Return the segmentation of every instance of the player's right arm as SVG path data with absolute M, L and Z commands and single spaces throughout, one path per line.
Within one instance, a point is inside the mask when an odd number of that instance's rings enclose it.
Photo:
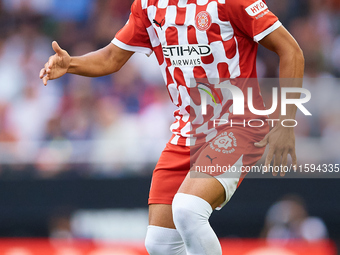
M 75 74 L 90 77 L 97 77 L 111 74 L 119 70 L 133 54 L 135 52 L 137 52 L 149 55 L 154 51 L 146 28 L 152 26 L 141 6 L 141 0 L 135 0 L 132 5 L 129 20 L 126 24 L 116 35 L 113 41 L 107 46 L 97 51 L 78 57 L 71 57 L 68 52 L 60 48 L 57 42 L 53 42 L 52 45 L 55 55 L 51 56 L 40 72 L 40 77 L 43 81 L 45 86 L 49 80 L 57 79 L 67 73 Z
M 55 52 L 55 54 L 49 58 L 48 62 L 45 65 L 40 72 L 40 78 L 42 79 L 45 86 L 49 80 L 57 79 L 67 73 L 75 74 L 90 77 L 97 77 L 111 74 L 119 70 L 133 54 L 134 52 L 122 49 L 111 43 L 107 46 L 99 50 L 77 57 L 71 57 L 68 52 L 60 48 L 57 42 L 53 41 L 52 47 Z

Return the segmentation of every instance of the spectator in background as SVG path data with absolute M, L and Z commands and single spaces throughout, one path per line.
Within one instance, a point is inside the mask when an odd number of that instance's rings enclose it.
M 16 157 L 17 153 L 17 149 L 15 145 L 17 140 L 16 134 L 9 128 L 8 121 L 8 108 L 9 108 L 8 104 L 4 103 L 0 101 L 0 143 L 8 145 L 6 146 L 0 147 L 0 161 L 10 160 L 14 160 Z M 0 167 L 0 172 L 1 170 L 1 165 Z
M 268 239 L 284 239 L 288 240 L 295 239 L 303 239 L 309 241 L 316 241 L 328 238 L 328 234 L 326 226 L 321 218 L 309 216 L 303 200 L 302 198 L 296 195 L 288 195 L 272 205 L 268 211 L 266 216 L 265 225 L 261 235 Z
M 5 9 L 10 12 L 28 12 L 44 14 L 48 14 L 52 8 L 53 0 L 2 0 Z
M 136 113 L 140 112 L 141 108 L 141 99 L 146 86 L 141 77 L 135 66 L 134 66 L 127 62 L 125 66 L 118 72 L 112 75 L 113 80 L 112 81 L 113 87 L 112 91 L 114 96 L 120 98 L 124 104 L 127 112 L 132 113 Z
M 126 134 L 126 129 L 135 127 L 137 123 L 133 123 L 134 121 L 131 115 L 129 119 L 128 114 L 124 114 L 124 106 L 121 101 L 117 98 L 104 97 L 97 101 L 95 108 L 96 114 L 93 147 L 92 160 L 95 166 L 95 174 L 101 176 L 105 175 L 114 176 L 121 175 L 123 166 L 121 159 L 128 155 L 128 149 L 131 145 L 129 141 L 131 137 L 129 136 L 123 138 L 121 134 L 125 132 Z M 130 134 L 134 135 L 138 132 L 131 130 Z

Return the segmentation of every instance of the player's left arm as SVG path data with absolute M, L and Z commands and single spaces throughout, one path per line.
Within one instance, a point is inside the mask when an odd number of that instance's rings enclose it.
M 277 29 L 262 39 L 259 43 L 268 49 L 276 53 L 280 59 L 280 87 L 302 87 L 302 80 L 304 72 L 304 58 L 303 53 L 297 42 L 283 26 L 282 26 Z M 291 104 L 287 106 L 287 111 L 285 116 L 280 115 L 280 122 L 260 141 L 254 144 L 257 147 L 264 147 L 269 143 L 269 150 L 266 158 L 265 165 L 268 167 L 274 157 L 274 167 L 280 165 L 287 166 L 288 153 L 292 156 L 292 161 L 294 168 L 297 164 L 297 160 L 295 150 L 295 136 L 293 127 L 284 127 L 280 124 L 283 119 L 295 119 L 297 107 Z M 300 98 L 300 93 L 289 93 L 286 98 L 295 99 Z M 280 175 L 284 176 L 285 172 L 281 171 Z M 273 175 L 277 175 L 277 172 L 273 171 Z

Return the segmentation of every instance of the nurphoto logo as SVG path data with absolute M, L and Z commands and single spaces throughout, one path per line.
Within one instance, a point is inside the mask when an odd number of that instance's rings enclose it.
M 281 116 L 287 116 L 287 105 L 295 105 L 305 116 L 313 116 L 307 109 L 304 104 L 310 101 L 311 97 L 310 91 L 304 88 L 294 87 L 281 87 L 281 99 L 280 97 L 281 104 Z M 214 86 L 214 88 L 210 87 L 213 92 L 216 89 L 227 89 L 231 94 L 233 102 L 232 109 L 233 115 L 238 115 L 240 116 L 245 114 L 245 101 L 246 99 L 243 92 L 239 87 L 232 85 L 230 81 L 228 80 Z M 274 113 L 277 109 L 278 105 L 279 92 L 277 87 L 272 88 L 272 104 L 269 109 L 261 110 L 255 108 L 253 102 L 253 87 L 247 87 L 247 104 L 249 111 L 255 115 L 262 116 L 267 116 Z M 207 97 L 210 96 L 215 104 L 216 106 L 216 100 L 212 93 L 199 87 L 197 88 L 204 91 L 207 93 L 200 93 L 201 97 L 201 110 L 202 115 L 207 115 Z M 250 120 L 246 120 L 242 123 L 237 123 L 246 126 L 247 122 L 249 127 L 261 127 L 264 125 L 264 121 L 260 119 L 252 119 Z M 280 121 L 283 127 L 295 127 L 299 123 L 294 119 L 285 119 Z M 230 123 L 232 126 L 232 120 L 222 119 L 213 119 L 214 127 L 223 124 Z M 288 93 L 299 93 L 305 97 L 300 98 L 288 98 Z M 275 122 L 280 120 L 276 119 L 265 119 L 273 127 Z M 257 122 L 259 123 L 257 125 L 253 124 Z

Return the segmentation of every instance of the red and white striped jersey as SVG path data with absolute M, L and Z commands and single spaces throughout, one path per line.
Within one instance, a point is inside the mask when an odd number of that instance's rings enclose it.
M 179 108 L 174 113 L 176 120 L 170 128 L 173 134 L 170 143 L 187 146 L 209 141 L 217 134 L 217 130 L 208 122 L 214 119 L 231 119 L 232 115 L 232 99 L 230 93 L 220 90 L 218 97 L 221 101 L 221 107 L 216 107 L 212 101 L 206 102 L 215 108 L 203 117 L 199 100 L 193 97 L 192 89 L 197 88 L 199 83 L 193 81 L 204 78 L 210 81 L 218 79 L 218 83 L 225 79 L 244 78 L 256 78 L 256 57 L 258 42 L 281 25 L 276 16 L 270 12 L 264 0 L 141 0 L 135 0 L 132 6 L 129 21 L 116 35 L 112 42 L 120 48 L 149 55 L 154 52 L 158 61 L 172 101 Z M 264 108 L 258 85 L 253 86 L 253 97 L 254 105 L 260 110 Z M 242 119 L 250 119 L 254 117 L 245 104 L 245 114 Z M 243 82 L 239 87 L 246 93 L 246 86 Z M 201 89 L 198 93 L 206 93 Z

